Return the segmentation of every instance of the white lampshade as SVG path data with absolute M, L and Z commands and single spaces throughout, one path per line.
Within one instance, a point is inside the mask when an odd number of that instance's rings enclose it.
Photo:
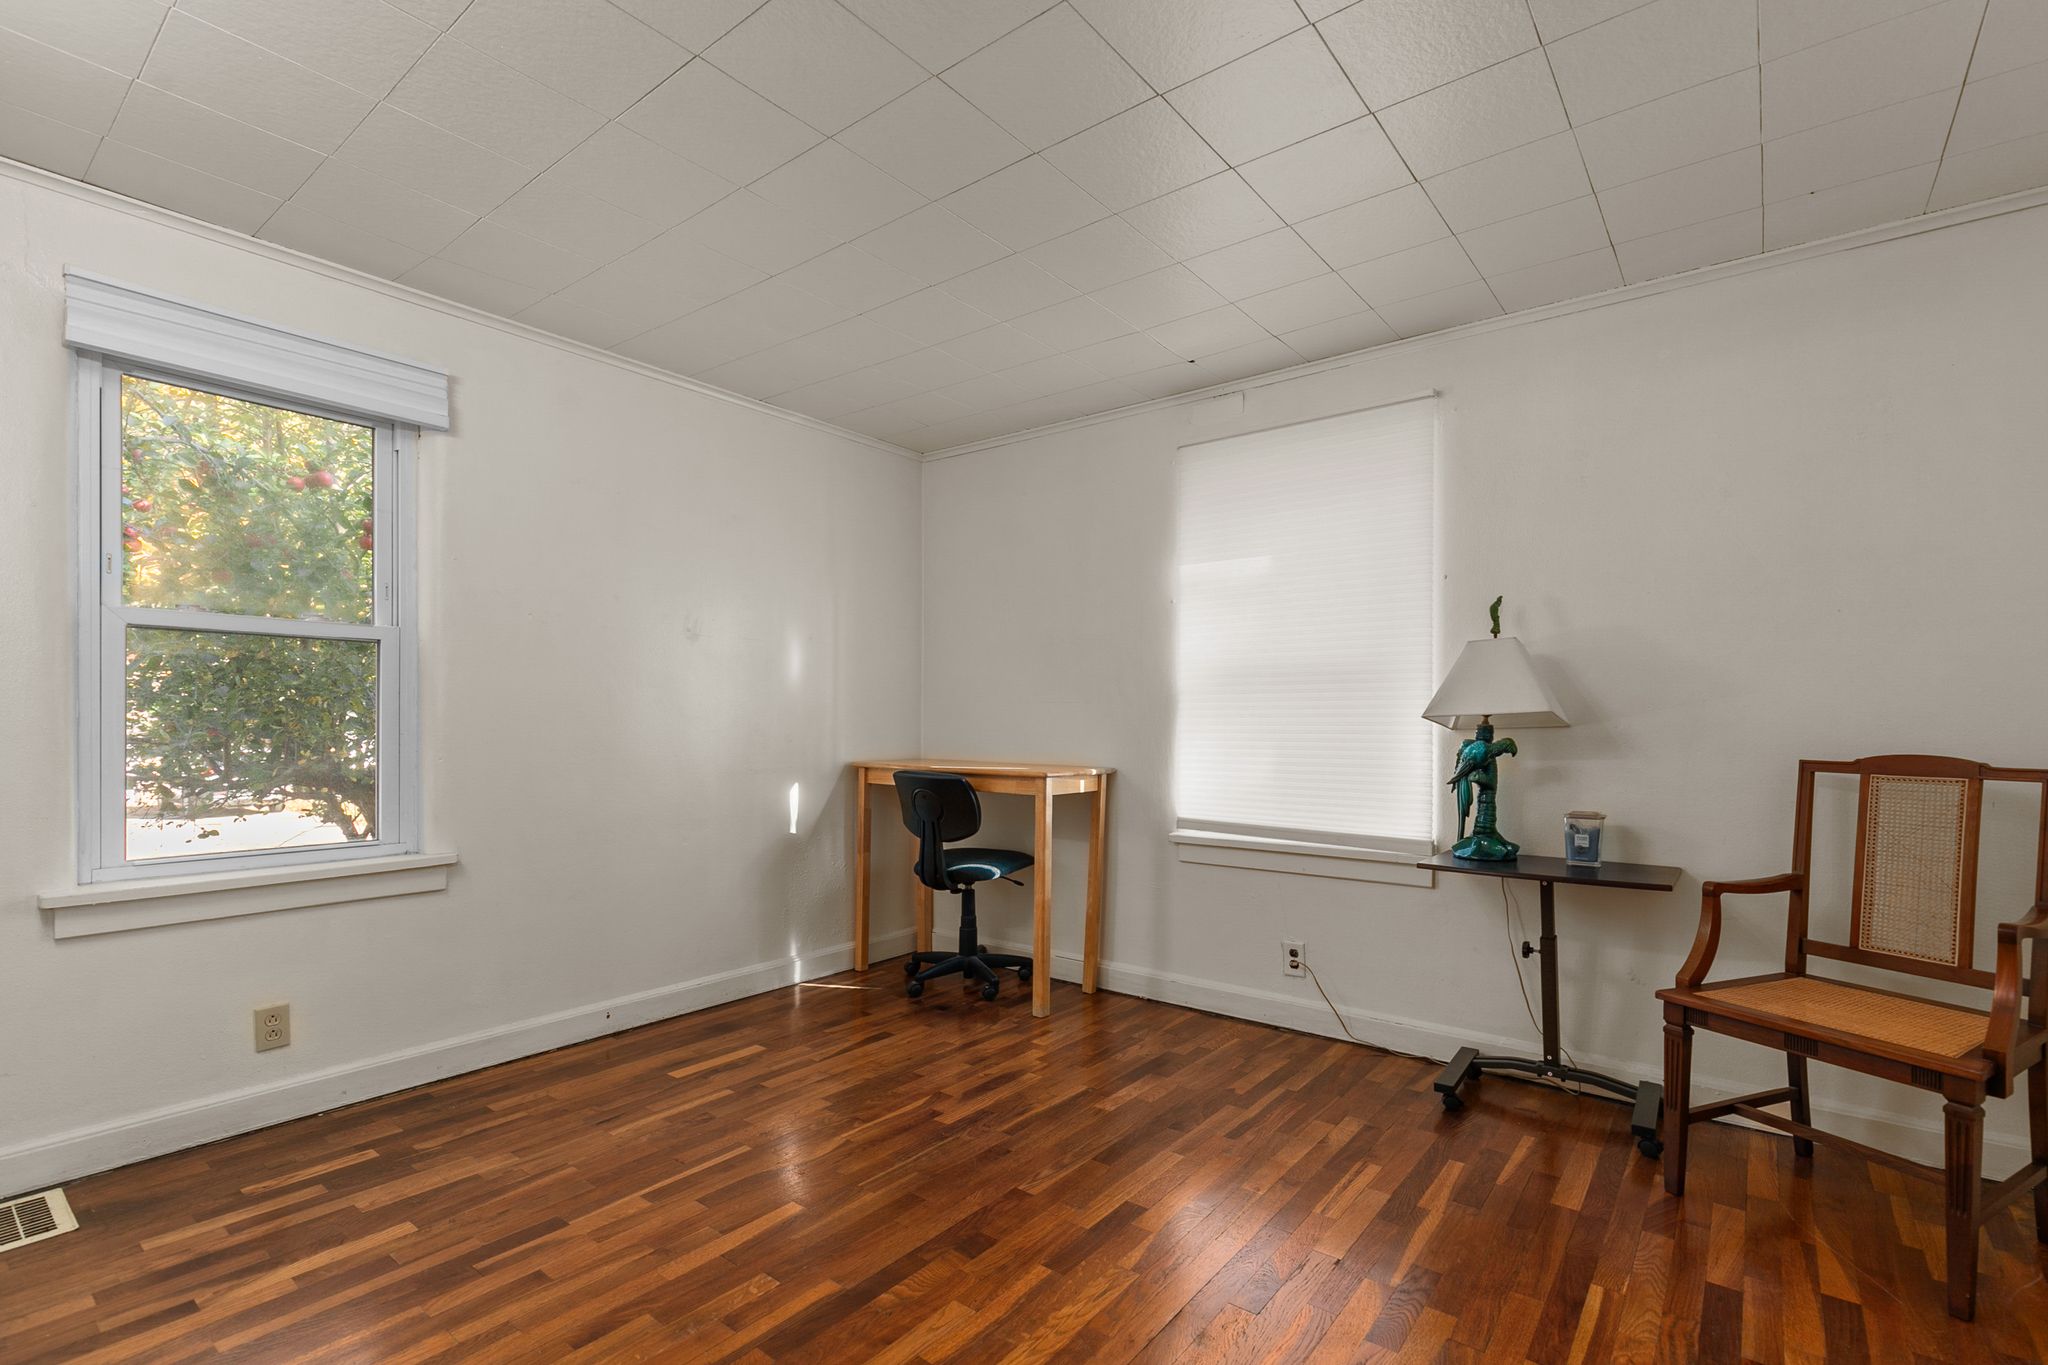
M 1538 674 L 1524 646 L 1514 637 L 1469 640 L 1425 709 L 1423 718 L 1455 730 L 1470 729 L 1487 716 L 1497 726 L 1513 728 L 1552 727 L 1569 725 L 1552 693 Z

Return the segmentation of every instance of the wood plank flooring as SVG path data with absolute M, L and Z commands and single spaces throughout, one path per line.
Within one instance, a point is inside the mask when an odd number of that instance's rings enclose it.
M 82 1231 L 0 1257 L 0 1361 L 888 1361 L 1585 1361 L 1650 1359 L 2011 1362 L 2048 1360 L 2048 1256 L 2016 1211 L 1989 1231 L 1979 1323 L 1955 1324 L 1943 1312 L 1939 1191 L 1826 1150 L 1798 1171 L 1788 1141 L 1717 1126 L 1698 1129 L 1689 1195 L 1671 1202 L 1628 1139 L 1623 1108 L 1495 1078 L 1480 1083 L 1464 1113 L 1443 1115 L 1426 1064 L 1353 1046 L 1060 984 L 1053 1017 L 1036 1021 L 1013 983 L 995 1005 L 948 987 L 910 1005 L 889 962 L 71 1183 Z

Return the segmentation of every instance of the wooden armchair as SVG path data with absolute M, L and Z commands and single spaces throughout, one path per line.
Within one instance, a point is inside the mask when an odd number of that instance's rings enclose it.
M 1672 988 L 1663 991 L 1666 1044 L 1664 1182 L 1670 1195 L 1683 1194 L 1689 1124 L 1733 1113 L 1791 1134 L 1796 1157 L 1810 1157 L 1816 1139 L 1918 1176 L 1946 1182 L 1948 1311 L 1966 1321 L 1974 1316 L 1980 1228 L 1991 1215 L 2032 1191 L 2036 1234 L 2048 1242 L 2048 943 L 2048 774 L 2048 770 L 2008 769 L 1951 758 L 1900 754 L 1845 762 L 1800 763 L 1791 873 L 1756 880 L 1705 884 L 1698 937 Z M 1807 1067 L 1812 1058 L 1943 1095 L 1946 1157 L 1942 1168 L 1927 1167 L 1810 1127 Z M 2032 783 L 2043 795 L 2032 911 L 1999 927 L 1994 972 L 1974 966 L 1975 890 L 1983 783 Z M 1815 776 L 1852 774 L 1860 778 L 1849 944 L 1808 937 L 1808 883 Z M 1784 972 L 1707 982 L 1721 935 L 1723 897 L 1780 893 L 1789 895 Z M 1787 1053 L 1788 1085 L 1698 1107 L 1690 1105 L 1691 1040 L 1699 1027 Z M 1986 1190 L 1981 1177 L 1984 1099 L 2009 1096 L 2021 1074 L 2026 1075 L 2032 1158 L 2018 1173 Z M 1807 974 L 1811 956 L 1991 989 L 1989 1013 Z M 1764 1111 L 1789 1102 L 1789 1118 Z

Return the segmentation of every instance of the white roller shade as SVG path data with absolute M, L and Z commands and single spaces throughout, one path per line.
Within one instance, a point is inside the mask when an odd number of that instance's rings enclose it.
M 1425 399 L 1184 448 L 1178 459 L 1175 802 L 1179 826 L 1349 843 L 1428 844 L 1434 817 L 1432 729 L 1421 713 L 1431 694 L 1433 661 L 1435 401 Z

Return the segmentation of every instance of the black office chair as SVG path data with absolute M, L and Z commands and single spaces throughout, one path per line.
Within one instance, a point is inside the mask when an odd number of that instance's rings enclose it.
M 913 952 L 905 965 L 908 996 L 919 998 L 927 980 L 958 973 L 980 981 L 983 999 L 996 1000 L 999 988 L 998 968 L 1015 969 L 1021 982 L 1030 982 L 1033 966 L 1030 957 L 988 953 L 978 942 L 974 884 L 991 879 L 1015 880 L 1009 874 L 1031 866 L 1034 858 L 1019 851 L 987 848 L 944 848 L 945 843 L 972 837 L 982 826 L 978 795 L 965 777 L 954 774 L 907 770 L 893 773 L 905 825 L 919 839 L 915 874 L 926 887 L 962 897 L 958 952 Z

